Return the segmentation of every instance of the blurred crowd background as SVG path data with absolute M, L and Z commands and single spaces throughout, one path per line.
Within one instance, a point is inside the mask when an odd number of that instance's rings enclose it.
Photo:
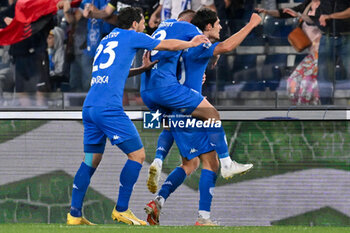
M 350 0 L 202 0 L 182 1 L 187 4 L 180 4 L 181 0 L 119 0 L 83 0 L 79 8 L 70 7 L 69 1 L 64 0 L 58 3 L 59 11 L 45 20 L 44 24 L 38 19 L 38 24 L 42 24 L 39 31 L 34 33 L 28 38 L 17 43 L 0 47 L 0 108 L 80 109 L 90 85 L 92 62 L 99 41 L 112 30 L 117 19 L 118 10 L 127 6 L 137 6 L 143 9 L 146 22 L 146 33 L 151 35 L 161 20 L 177 17 L 178 11 L 188 8 L 195 10 L 207 7 L 217 12 L 222 25 L 221 40 L 224 40 L 242 28 L 248 22 L 252 12 L 259 12 L 263 18 L 262 24 L 257 27 L 235 51 L 221 56 L 216 65 L 209 64 L 206 73 L 206 81 L 203 88 L 203 93 L 215 106 L 257 108 L 281 108 L 294 106 L 323 107 L 330 105 L 343 108 L 350 104 Z M 144 106 L 139 93 L 140 77 L 132 77 L 127 80 L 124 97 L 124 105 L 130 109 L 139 109 Z M 298 53 L 288 41 L 288 35 L 297 27 L 301 27 L 310 39 L 312 45 Z M 15 15 L 16 0 L 0 0 L 0 27 L 5 28 L 10 25 Z M 134 61 L 134 66 L 140 66 L 143 51 L 140 51 Z

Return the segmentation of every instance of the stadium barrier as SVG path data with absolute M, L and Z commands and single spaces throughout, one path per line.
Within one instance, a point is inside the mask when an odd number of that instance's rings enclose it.
M 350 158 L 350 127 L 348 110 L 302 110 L 298 109 L 274 110 L 249 110 L 221 111 L 231 157 L 240 162 L 252 162 L 255 168 L 246 175 L 234 177 L 229 180 L 218 178 L 212 205 L 212 218 L 217 220 L 223 225 L 237 226 L 246 225 L 264 226 L 275 225 L 332 226 L 350 226 L 350 201 L 348 197 L 350 190 L 349 162 Z M 0 119 L 0 223 L 25 222 L 56 223 L 64 223 L 70 204 L 73 177 L 83 158 L 83 128 L 80 111 L 1 111 Z M 118 195 L 119 174 L 126 160 L 126 156 L 118 149 L 107 143 L 105 154 L 100 166 L 92 179 L 90 187 L 85 199 L 84 213 L 87 218 L 96 223 L 111 223 L 110 214 Z M 160 219 L 162 225 L 192 225 L 196 221 L 199 196 L 198 191 L 198 184 L 200 173 L 200 168 L 187 178 L 185 182 L 167 201 Z M 157 139 L 161 129 L 143 129 L 142 124 L 143 111 L 126 111 L 134 122 L 139 132 L 146 150 L 146 160 L 131 198 L 130 207 L 138 217 L 145 219 L 144 205 L 155 196 L 148 192 L 146 185 L 147 171 L 155 153 Z M 164 163 L 161 183 L 168 173 L 182 162 L 175 144 Z

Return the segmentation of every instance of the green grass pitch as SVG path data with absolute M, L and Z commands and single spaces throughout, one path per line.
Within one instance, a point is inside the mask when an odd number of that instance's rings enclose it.
M 306 227 L 284 226 L 280 227 L 275 226 L 269 227 L 207 227 L 185 226 L 139 226 L 117 225 L 108 225 L 110 224 L 94 226 L 69 226 L 61 224 L 0 224 L 0 233 L 61 233 L 65 232 L 74 233 L 109 233 L 113 232 L 130 233 L 164 233 L 162 232 L 170 233 L 201 233 L 339 233 L 343 233 L 350 232 L 350 228 L 342 227 Z

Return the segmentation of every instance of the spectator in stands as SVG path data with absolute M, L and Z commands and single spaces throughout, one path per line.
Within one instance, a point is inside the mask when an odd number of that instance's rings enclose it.
M 159 23 L 164 20 L 172 18 L 172 19 L 176 19 L 181 12 L 187 9 L 191 9 L 195 11 L 196 11 L 203 7 L 206 7 L 214 11 L 216 11 L 216 6 L 215 8 L 214 0 L 194 0 L 190 1 L 180 0 L 160 0 L 158 8 L 153 12 L 149 21 L 149 27 L 154 28 L 158 27 Z
M 63 68 L 65 60 L 64 61 L 65 56 L 64 51 L 64 31 L 60 28 L 56 26 L 50 32 L 47 38 L 48 50 L 50 64 L 49 69 L 50 67 L 50 76 L 62 76 L 63 74 Z
M 320 16 L 320 20 L 322 35 L 320 42 L 319 59 L 319 71 L 318 80 L 322 81 L 327 84 L 328 82 L 328 93 L 323 93 L 321 88 L 321 100 L 323 104 L 332 104 L 333 102 L 334 91 L 336 80 L 350 80 L 350 20 L 349 16 L 350 10 L 350 0 L 321 0 L 321 3 L 316 13 L 316 14 Z
M 18 95 L 20 106 L 31 106 L 35 104 L 39 106 L 44 106 L 46 103 L 44 93 L 50 91 L 49 74 L 49 63 L 47 51 L 47 44 L 46 40 L 49 33 L 53 26 L 53 21 L 52 21 L 43 27 L 43 29 L 24 40 L 15 44 L 11 45 L 9 53 L 11 57 L 13 65 L 13 71 L 15 75 L 15 90 Z M 15 4 L 11 4 L 8 16 L 4 18 L 5 23 L 7 24 L 11 23 L 15 10 Z M 32 102 L 31 98 L 33 93 L 35 93 L 35 103 Z
M 226 19 L 233 20 L 231 19 L 238 20 L 243 20 L 247 22 L 249 21 L 250 16 L 253 12 L 254 10 L 255 0 L 223 0 L 225 1 L 219 0 L 214 0 L 218 15 L 221 21 Z
M 86 48 L 87 32 L 87 25 L 88 19 L 85 18 L 81 9 L 79 8 L 71 8 L 69 1 L 63 1 L 62 3 L 63 5 L 58 7 L 63 9 L 65 19 L 69 25 L 66 52 L 66 61 L 69 65 L 69 81 L 70 91 L 77 92 L 86 92 L 89 90 L 91 78 L 91 57 L 87 56 L 83 53 Z
M 0 100 L 2 96 L 3 98 L 3 92 L 13 92 L 14 84 L 13 74 L 11 69 L 10 66 L 10 57 L 8 53 L 9 51 L 10 46 L 3 46 L 1 47 L 0 68 Z M 7 26 L 4 19 L 9 14 L 6 12 L 10 12 L 14 10 L 9 8 L 13 3 L 13 0 L 8 0 L 10 1 L 1 1 L 0 4 L 1 13 L 0 11 L 0 18 L 3 20 L 0 20 L 0 28 L 3 28 Z M 13 17 L 13 15 L 10 16 Z
M 314 22 L 315 20 L 316 11 L 320 4 L 320 0 L 305 0 L 304 2 L 292 8 L 288 8 L 276 10 L 269 10 L 257 8 L 258 12 L 265 13 L 274 17 L 286 18 L 289 17 L 301 17 L 304 22 L 302 24 L 302 28 L 312 42 L 312 45 L 309 49 L 309 53 L 296 68 L 287 80 L 287 92 L 293 105 L 315 105 L 319 104 L 319 91 L 317 79 L 318 69 L 317 62 L 318 64 L 318 52 L 321 33 L 317 26 Z
M 55 90 L 60 87 L 60 84 L 67 78 L 64 72 L 65 59 L 65 55 L 64 40 L 65 36 L 64 32 L 61 28 L 56 26 L 50 32 L 47 38 L 48 49 L 49 61 L 50 77 L 50 81 L 52 86 L 52 90 Z
M 88 73 L 89 75 L 88 79 L 90 83 L 91 78 L 92 64 L 95 53 L 101 39 L 111 31 L 113 30 L 114 26 L 108 23 L 101 19 L 89 18 L 87 22 L 87 33 L 85 37 L 86 41 L 86 44 L 84 52 L 86 56 L 79 61 L 82 66 L 84 70 L 82 73 L 84 74 Z M 80 11 L 75 11 L 73 18 L 67 15 L 71 14 L 73 12 L 68 4 L 69 0 L 63 0 L 57 3 L 58 10 L 63 8 L 65 15 L 71 20 L 67 19 L 68 22 L 77 22 L 81 18 L 83 14 L 83 10 L 87 11 L 89 9 L 93 7 L 97 9 L 105 9 L 108 5 L 108 0 L 83 0 L 80 7 Z M 72 79 L 70 81 L 72 91 L 87 91 L 89 86 L 86 81 L 87 79 L 86 77 L 82 78 L 81 81 L 83 85 L 80 87 L 80 80 L 77 75 L 73 75 Z M 95 4 L 92 7 L 92 1 Z
M 84 16 L 90 18 L 96 18 L 103 19 L 108 22 L 115 24 L 117 20 L 117 16 L 112 14 L 119 11 L 120 11 L 121 8 L 130 7 L 130 6 L 134 7 L 138 7 L 142 9 L 145 17 L 145 24 L 147 33 L 150 34 L 154 31 L 149 28 L 148 25 L 150 15 L 154 12 L 155 8 L 158 4 L 158 0 L 140 0 L 136 1 L 130 0 L 110 0 L 108 5 L 103 9 L 102 10 L 98 10 L 94 5 L 90 5 L 89 7 L 84 10 Z

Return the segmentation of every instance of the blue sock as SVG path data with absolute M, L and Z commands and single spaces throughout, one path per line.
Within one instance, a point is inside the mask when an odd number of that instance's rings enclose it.
M 138 162 L 131 160 L 127 160 L 127 161 L 121 172 L 120 177 L 120 183 L 118 201 L 117 200 L 116 210 L 120 212 L 126 211 L 128 208 L 129 202 L 133 189 L 134 185 L 136 182 L 138 178 L 142 166 L 143 165 Z
M 216 152 L 217 152 L 219 159 L 221 159 L 229 156 L 228 148 L 227 144 L 226 137 L 223 127 L 220 128 L 208 130 L 209 139 L 212 146 L 213 145 L 214 147 Z
M 206 211 L 210 212 L 210 209 L 213 196 L 213 190 L 215 186 L 217 176 L 215 172 L 206 169 L 202 169 L 199 184 L 200 199 L 199 202 L 199 210 Z
M 174 140 L 172 133 L 168 130 L 163 130 L 159 136 L 158 140 L 156 153 L 155 158 L 158 158 L 162 160 L 163 161 L 166 157 L 169 152 L 169 151 L 173 144 Z
M 165 200 L 169 197 L 170 194 L 174 192 L 177 188 L 179 186 L 183 183 L 186 177 L 186 174 L 183 168 L 179 167 L 176 167 L 169 175 L 163 184 L 158 194 L 158 195 L 162 196 Z
M 87 165 L 83 162 L 82 162 L 80 167 L 77 172 L 74 179 L 72 193 L 72 197 L 70 214 L 75 217 L 81 217 L 82 215 L 82 211 L 81 213 L 84 198 L 88 187 L 90 183 L 90 180 L 96 169 Z

